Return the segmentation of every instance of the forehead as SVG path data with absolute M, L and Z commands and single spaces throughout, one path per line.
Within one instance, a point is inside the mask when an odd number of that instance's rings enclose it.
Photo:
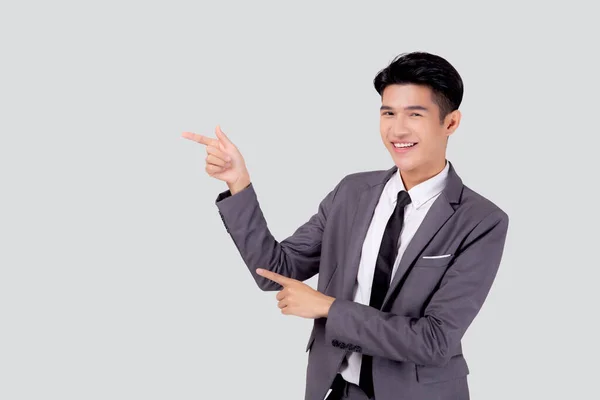
M 382 104 L 394 107 L 400 107 L 412 105 L 434 106 L 432 91 L 429 87 L 423 85 L 409 84 L 393 84 L 387 86 L 384 90 L 382 96 Z

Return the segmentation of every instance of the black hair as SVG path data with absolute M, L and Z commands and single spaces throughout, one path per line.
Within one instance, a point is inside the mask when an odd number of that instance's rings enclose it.
M 429 87 L 433 93 L 432 101 L 439 106 L 440 113 L 440 123 L 442 123 L 445 117 L 451 112 L 459 108 L 463 97 L 463 82 L 457 70 L 446 60 L 440 56 L 424 52 L 412 52 L 398 55 L 387 67 L 379 71 L 373 82 L 376 90 L 381 97 L 385 88 L 392 84 L 415 84 Z

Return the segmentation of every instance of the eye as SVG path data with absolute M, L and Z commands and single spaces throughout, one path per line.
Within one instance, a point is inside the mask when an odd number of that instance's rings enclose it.
M 393 115 L 393 113 L 389 111 L 384 111 L 382 115 Z
M 423 116 L 421 114 L 417 113 L 413 113 L 409 115 L 413 116 Z

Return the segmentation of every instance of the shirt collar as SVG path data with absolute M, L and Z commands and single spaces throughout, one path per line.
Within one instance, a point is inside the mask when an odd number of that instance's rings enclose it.
M 445 167 L 441 172 L 425 181 L 415 186 L 408 191 L 411 198 L 411 204 L 417 209 L 418 209 L 441 192 L 442 192 L 445 186 L 449 169 L 449 163 L 446 161 Z M 405 189 L 400 173 L 399 168 L 396 173 L 392 176 L 387 192 L 387 195 L 392 204 L 395 204 L 399 192 Z

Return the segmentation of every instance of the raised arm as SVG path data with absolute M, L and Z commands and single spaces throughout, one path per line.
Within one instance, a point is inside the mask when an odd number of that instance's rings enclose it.
M 232 238 L 241 256 L 259 287 L 266 291 L 281 290 L 281 285 L 258 275 L 255 269 L 263 268 L 297 280 L 303 281 L 312 277 L 318 272 L 321 250 L 322 237 L 329 211 L 332 206 L 339 184 L 322 200 L 315 214 L 289 237 L 280 242 L 275 239 L 269 229 L 261 208 L 242 155 L 237 148 L 217 126 L 217 140 L 188 132 L 183 133 L 184 137 L 207 146 L 206 170 L 209 175 L 227 183 L 229 189 L 217 195 L 216 203 L 221 218 L 228 232 Z

